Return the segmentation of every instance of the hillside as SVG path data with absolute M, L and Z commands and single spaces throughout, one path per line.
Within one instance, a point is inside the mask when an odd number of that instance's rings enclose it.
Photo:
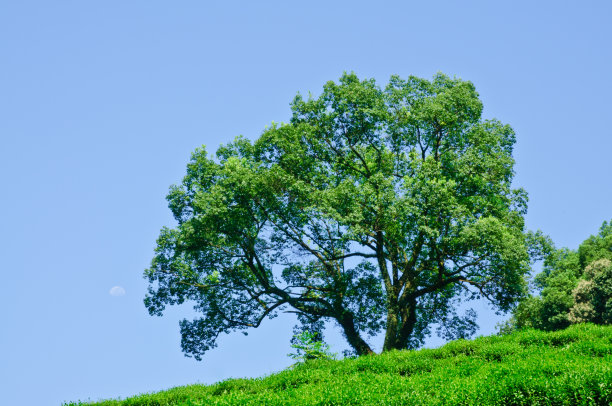
M 395 351 L 383 354 L 339 361 L 314 361 L 264 378 L 227 380 L 213 385 L 195 385 L 175 388 L 157 393 L 140 395 L 123 400 L 109 400 L 88 404 L 100 406 L 123 405 L 130 406 L 264 405 L 505 405 L 612 405 L 612 326 L 576 325 L 562 331 L 548 333 L 532 330 L 501 336 L 482 337 L 474 340 L 457 340 L 437 349 L 425 349 L 417 351 Z M 71 402 L 64 406 L 84 405 L 87 403 Z

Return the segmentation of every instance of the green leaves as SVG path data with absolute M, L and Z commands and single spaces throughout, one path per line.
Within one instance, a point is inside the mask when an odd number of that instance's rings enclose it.
M 534 330 L 523 331 L 501 337 L 481 337 L 471 341 L 458 340 L 436 349 L 426 349 L 418 351 L 392 351 L 379 355 L 333 361 L 315 359 L 266 377 L 250 379 L 231 379 L 211 385 L 194 385 L 174 388 L 157 393 L 143 394 L 121 400 L 108 400 L 86 405 L 108 406 L 115 405 L 135 406 L 238 405 L 419 405 L 435 406 L 496 405 L 609 405 L 612 401 L 612 327 L 588 325 L 571 326 L 565 331 L 548 333 Z M 75 401 L 64 406 L 78 406 Z
M 543 271 L 534 277 L 533 286 L 541 295 L 528 297 L 516 309 L 510 322 L 511 328 L 521 328 L 530 327 L 546 330 L 556 330 L 563 329 L 574 323 L 592 322 L 599 324 L 612 324 L 612 267 L 609 262 L 612 257 L 612 226 L 607 222 L 603 222 L 598 234 L 591 236 L 582 243 L 577 250 L 555 249 L 550 239 L 538 234 L 528 234 L 530 246 L 545 256 Z
M 320 340 L 317 339 L 318 332 L 313 333 L 308 331 L 304 331 L 301 333 L 294 336 L 294 343 L 290 346 L 295 349 L 295 353 L 288 354 L 288 356 L 300 363 L 312 360 L 322 359 L 325 360 L 332 360 L 336 359 L 337 355 L 330 352 L 329 345 Z
M 162 230 L 156 255 L 146 276 L 151 285 L 145 303 L 151 314 L 161 314 L 165 305 L 192 301 L 204 318 L 181 324 L 185 352 L 197 357 L 214 346 L 220 333 L 255 327 L 279 311 L 290 311 L 308 319 L 337 322 L 358 355 L 373 352 L 361 335 L 374 335 L 385 330 L 385 350 L 418 345 L 429 332 L 430 323 L 441 323 L 444 331 L 475 331 L 468 319 L 457 318 L 453 310 L 459 298 L 488 297 L 500 310 L 508 310 L 525 291 L 524 277 L 528 272 L 535 240 L 525 234 L 523 217 L 527 199 L 524 190 L 512 189 L 514 133 L 510 127 L 495 120 L 482 120 L 482 104 L 472 83 L 438 73 L 430 80 L 410 77 L 406 80 L 394 76 L 383 90 L 373 79 L 361 80 L 353 73 L 345 74 L 336 82 L 328 82 L 319 97 L 296 97 L 291 105 L 292 115 L 288 124 L 272 124 L 253 142 L 241 137 L 219 148 L 214 159 L 202 148 L 194 151 L 182 184 L 171 187 L 167 199 L 178 225 L 174 230 Z

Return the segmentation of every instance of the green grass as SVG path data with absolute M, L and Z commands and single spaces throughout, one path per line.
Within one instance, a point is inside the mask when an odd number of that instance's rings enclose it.
M 562 331 L 550 333 L 532 330 L 501 336 L 482 337 L 474 340 L 457 340 L 437 349 L 427 349 L 416 351 L 394 351 L 382 354 L 338 361 L 312 361 L 264 378 L 250 379 L 232 379 L 212 385 L 195 385 L 175 388 L 161 392 L 141 395 L 122 400 L 108 400 L 90 404 L 101 406 L 121 405 L 130 406 L 273 405 L 501 405 L 612 405 L 612 326 L 577 325 Z M 71 402 L 64 406 L 84 405 L 87 403 Z

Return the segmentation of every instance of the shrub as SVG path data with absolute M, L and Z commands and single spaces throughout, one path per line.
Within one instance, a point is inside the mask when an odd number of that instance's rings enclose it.
M 303 331 L 303 332 L 294 336 L 294 343 L 290 346 L 298 351 L 295 353 L 291 353 L 287 355 L 299 362 L 304 362 L 317 359 L 335 360 L 337 356 L 335 353 L 330 352 L 329 345 L 320 340 L 316 340 L 319 333 L 315 332 Z

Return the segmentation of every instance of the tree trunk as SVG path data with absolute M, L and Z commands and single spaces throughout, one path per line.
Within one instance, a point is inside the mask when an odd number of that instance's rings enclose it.
M 394 298 L 391 303 L 388 302 L 392 301 L 388 299 L 387 312 L 387 317 L 385 338 L 383 346 L 383 352 L 396 348 L 395 343 L 397 335 L 399 324 L 399 308 L 397 304 L 397 300 Z
M 408 348 L 408 344 L 414 330 L 416 322 L 416 300 L 401 308 L 397 301 L 392 301 L 394 302 L 388 305 L 387 323 L 383 352 L 395 349 L 399 350 Z
M 407 349 L 409 341 L 413 334 L 417 319 L 416 314 L 416 301 L 415 301 L 400 309 L 400 313 L 402 318 L 402 325 L 397 336 L 396 345 L 395 349 Z
M 372 354 L 374 354 L 374 352 L 367 343 L 360 336 L 358 332 L 355 327 L 354 322 L 353 315 L 349 313 L 345 313 L 338 321 L 344 331 L 344 335 L 349 343 L 357 353 L 358 356 Z

